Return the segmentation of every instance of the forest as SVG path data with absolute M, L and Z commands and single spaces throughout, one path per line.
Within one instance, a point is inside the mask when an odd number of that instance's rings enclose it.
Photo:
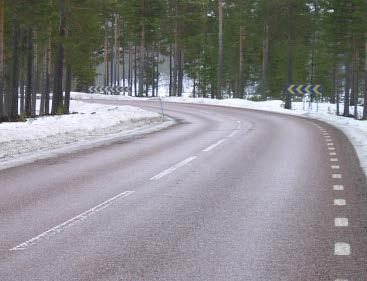
M 291 108 L 291 96 L 284 91 L 289 84 L 320 84 L 323 89 L 322 100 L 338 104 L 337 114 L 367 120 L 367 2 L 362 0 L 149 0 L 0 0 L 0 121 L 19 121 L 35 116 L 69 114 L 70 91 L 86 92 L 94 83 L 97 65 L 104 65 L 103 82 L 105 86 L 121 86 L 126 90 L 126 94 L 139 97 L 156 96 L 159 91 L 160 62 L 164 57 L 169 63 L 169 96 L 182 96 L 184 76 L 193 80 L 192 96 L 221 99 L 226 98 L 250 98 L 254 100 L 284 99 L 286 108 Z M 357 106 L 364 106 L 364 116 L 357 115 Z

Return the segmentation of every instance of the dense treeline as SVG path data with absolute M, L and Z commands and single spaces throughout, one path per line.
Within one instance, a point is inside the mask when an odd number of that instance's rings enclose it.
M 293 83 L 315 83 L 323 85 L 324 94 L 333 104 L 344 100 L 344 108 L 337 109 L 339 113 L 356 116 L 358 98 L 367 95 L 367 38 L 366 22 L 367 2 L 362 0 L 196 0 L 15 0 L 0 0 L 0 119 L 10 121 L 41 115 L 69 113 L 70 92 L 72 88 L 83 92 L 94 83 L 95 71 L 98 64 L 104 64 L 103 85 L 120 85 L 126 88 L 129 95 L 144 96 L 155 96 L 159 90 L 160 63 L 163 58 L 169 62 L 169 96 L 182 96 L 184 75 L 194 82 L 192 95 L 220 99 L 225 97 L 244 98 L 250 93 L 256 93 L 260 99 L 275 98 L 285 98 L 287 108 L 291 107 L 290 98 L 284 91 L 286 85 Z M 355 105 L 355 112 L 349 112 L 349 107 Z M 367 105 L 363 117 L 367 119 Z

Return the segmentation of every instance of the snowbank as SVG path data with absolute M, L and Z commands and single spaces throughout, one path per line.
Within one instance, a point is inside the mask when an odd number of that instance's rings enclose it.
M 91 104 L 80 101 L 71 101 L 71 111 L 76 113 L 63 116 L 43 117 L 35 119 L 30 119 L 26 122 L 22 123 L 0 123 L 0 170 L 6 168 L 44 158 L 78 150 L 78 149 L 91 147 L 134 135 L 143 134 L 162 129 L 173 124 L 174 120 L 163 119 L 161 115 L 130 106 L 116 106 L 95 104 Z
M 233 107 L 267 111 L 300 116 L 316 119 L 327 123 L 339 129 L 346 134 L 349 139 L 354 146 L 360 161 L 362 167 L 367 177 L 367 121 L 360 121 L 335 115 L 336 109 L 336 104 L 320 103 L 317 107 L 317 104 L 313 102 L 312 107 L 307 103 L 297 102 L 292 103 L 293 109 L 291 110 L 287 110 L 282 107 L 283 102 L 279 100 L 260 102 L 256 102 L 239 99 L 229 99 L 221 100 L 197 98 L 164 97 L 163 102 L 191 103 Z M 123 100 L 131 100 L 136 99 L 141 100 L 143 99 L 123 96 L 114 96 L 94 95 L 75 93 L 72 96 L 77 99 L 100 99 Z M 359 114 L 362 115 L 363 108 L 359 106 Z M 344 105 L 340 104 L 340 110 L 342 111 Z M 351 107 L 350 111 L 351 113 L 355 110 Z

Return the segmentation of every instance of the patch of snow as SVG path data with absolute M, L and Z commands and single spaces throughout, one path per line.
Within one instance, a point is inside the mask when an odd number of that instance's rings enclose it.
M 35 119 L 30 119 L 23 123 L 0 123 L 0 170 L 52 156 L 73 152 L 78 150 L 97 146 L 134 136 L 144 134 L 162 129 L 170 126 L 175 123 L 173 120 L 165 118 L 158 114 L 135 107 L 129 106 L 116 106 L 96 104 L 91 104 L 80 101 L 76 101 L 72 100 L 70 111 L 75 113 L 68 115 L 42 117 Z

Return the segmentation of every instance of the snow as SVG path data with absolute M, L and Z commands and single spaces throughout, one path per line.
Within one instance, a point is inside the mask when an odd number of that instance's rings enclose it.
M 283 102 L 279 100 L 256 102 L 239 99 L 228 99 L 220 100 L 200 98 L 180 97 L 163 97 L 163 102 L 190 103 L 212 105 L 242 108 L 267 111 L 285 114 L 300 116 L 307 118 L 311 118 L 325 122 L 339 129 L 346 135 L 353 145 L 356 151 L 360 161 L 360 164 L 367 177 L 367 121 L 362 121 L 335 115 L 337 105 L 328 103 L 313 104 L 298 102 L 293 102 L 292 104 L 293 110 L 287 110 L 283 108 Z M 79 99 L 94 99 L 129 100 L 135 99 L 142 100 L 141 98 L 128 97 L 124 96 L 114 96 L 94 95 L 74 93 L 74 98 Z M 359 114 L 361 117 L 363 108 L 359 106 Z M 343 104 L 340 104 L 340 110 L 343 111 Z M 349 112 L 353 113 L 354 109 L 351 107 Z M 145 101 L 150 98 L 144 98 Z
M 72 100 L 70 110 L 74 114 L 59 116 L 42 117 L 35 119 L 30 119 L 25 122 L 11 123 L 0 123 L 0 170 L 52 156 L 68 153 L 75 151 L 108 143 L 137 135 L 144 134 L 162 129 L 172 125 L 174 121 L 163 117 L 157 113 L 146 111 L 136 107 L 128 106 L 116 106 L 85 103 L 86 102 Z

